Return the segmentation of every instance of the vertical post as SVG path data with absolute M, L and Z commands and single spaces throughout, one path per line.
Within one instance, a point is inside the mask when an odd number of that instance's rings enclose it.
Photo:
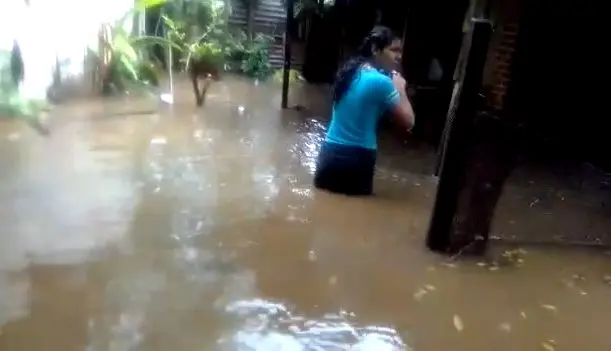
M 282 98 L 281 107 L 285 110 L 288 106 L 288 97 L 291 63 L 292 54 L 291 45 L 291 27 L 293 22 L 294 12 L 294 0 L 286 0 L 286 7 L 287 5 L 286 14 L 285 34 L 284 39 L 284 56 L 283 75 L 282 94 Z
M 257 3 L 258 0 L 250 0 L 249 2 L 248 0 L 247 15 L 247 34 L 249 39 L 253 39 L 255 37 L 254 32 L 254 26 L 255 14 Z
M 471 19 L 471 30 L 465 37 L 463 47 L 466 53 L 463 71 L 457 73 L 458 77 L 448 115 L 439 168 L 439 182 L 435 201 L 426 242 L 429 249 L 434 251 L 454 253 L 460 249 L 453 241 L 452 235 L 455 229 L 457 211 L 465 183 L 471 137 L 473 133 L 474 123 L 483 73 L 483 69 L 486 58 L 492 29 L 490 21 L 478 19 Z

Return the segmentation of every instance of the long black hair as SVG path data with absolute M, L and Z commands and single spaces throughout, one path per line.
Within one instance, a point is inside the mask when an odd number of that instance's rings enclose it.
M 333 96 L 333 102 L 338 103 L 346 92 L 362 65 L 367 64 L 371 64 L 375 67 L 373 59 L 375 53 L 383 50 L 392 44 L 397 37 L 392 30 L 384 26 L 375 26 L 363 41 L 356 54 L 348 60 L 338 72 L 335 84 Z

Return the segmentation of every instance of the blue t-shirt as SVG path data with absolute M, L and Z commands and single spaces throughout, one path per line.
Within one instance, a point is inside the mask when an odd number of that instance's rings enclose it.
M 380 119 L 386 110 L 399 103 L 400 98 L 391 78 L 372 68 L 361 68 L 355 76 L 352 82 L 340 101 L 333 106 L 332 117 L 326 138 L 327 142 L 350 146 L 355 146 L 375 150 L 377 146 L 377 127 Z

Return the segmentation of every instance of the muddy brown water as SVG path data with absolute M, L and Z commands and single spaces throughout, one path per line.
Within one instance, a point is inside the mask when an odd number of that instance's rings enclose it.
M 187 89 L 179 89 L 177 103 L 172 109 L 153 100 L 75 102 L 58 107 L 50 116 L 51 135 L 45 139 L 23 123 L 6 121 L 0 123 L 0 347 L 1 351 L 144 350 L 470 350 L 611 350 L 608 328 L 611 318 L 610 258 L 601 251 L 542 247 L 526 248 L 515 262 L 448 261 L 424 250 L 424 237 L 436 181 L 424 172 L 410 171 L 410 167 L 425 169 L 435 163 L 416 152 L 383 151 L 376 180 L 377 197 L 353 199 L 315 191 L 310 184 L 316 155 L 325 127 L 314 117 L 317 111 L 280 112 L 277 85 L 256 86 L 249 82 L 229 78 L 214 85 L 205 107 L 196 110 Z M 511 201 L 499 221 L 529 217 L 511 212 Z

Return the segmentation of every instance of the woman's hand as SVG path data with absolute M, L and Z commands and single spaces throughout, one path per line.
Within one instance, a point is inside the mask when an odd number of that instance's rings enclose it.
M 408 131 L 411 131 L 415 123 L 415 117 L 413 109 L 407 95 L 406 82 L 402 75 L 397 72 L 393 72 L 392 79 L 393 83 L 395 87 L 399 93 L 400 97 L 400 103 L 393 108 L 393 113 L 401 122 Z
M 392 76 L 392 80 L 395 87 L 399 92 L 401 94 L 405 94 L 406 92 L 406 87 L 407 83 L 406 81 L 401 74 L 395 71 L 393 71 Z

